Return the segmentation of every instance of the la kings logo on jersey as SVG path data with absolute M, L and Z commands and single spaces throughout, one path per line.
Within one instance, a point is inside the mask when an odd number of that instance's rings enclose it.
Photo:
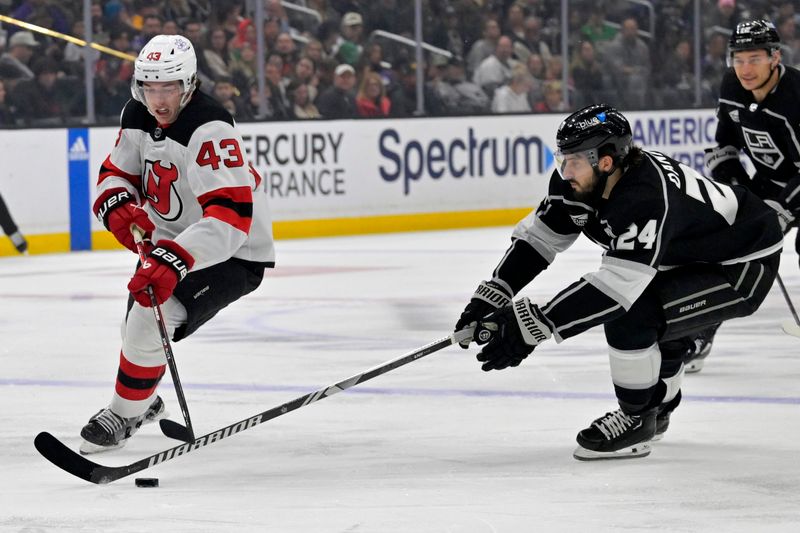
M 775 144 L 769 132 L 754 130 L 748 128 L 742 127 L 742 131 L 751 156 L 760 163 L 774 170 L 783 162 L 784 156 Z
M 167 164 L 161 161 L 155 161 L 145 160 L 145 175 L 144 193 L 157 214 L 167 221 L 177 220 L 182 215 L 182 203 L 174 184 L 179 179 L 178 166 L 172 163 Z

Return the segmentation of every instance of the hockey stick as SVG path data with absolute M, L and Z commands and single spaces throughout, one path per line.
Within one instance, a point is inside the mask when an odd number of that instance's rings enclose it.
M 345 390 L 452 345 L 457 344 L 472 337 L 474 328 L 468 328 L 452 334 L 409 353 L 341 381 L 234 423 L 195 439 L 193 443 L 184 444 L 162 451 L 130 464 L 121 466 L 104 466 L 91 461 L 72 450 L 48 432 L 40 432 L 34 440 L 34 444 L 39 453 L 52 463 L 63 470 L 86 481 L 98 484 L 106 484 L 189 453 L 275 418 Z
M 779 273 L 776 276 L 777 281 L 794 320 L 794 323 L 787 321 L 782 324 L 783 331 L 788 334 L 796 337 L 800 337 L 800 319 L 791 299 L 787 289 L 786 288 Z
M 158 327 L 162 345 L 169 368 L 180 408 L 186 425 L 182 426 L 175 423 L 168 425 L 162 424 L 166 419 L 160 421 L 161 430 L 166 436 L 189 443 L 193 442 L 195 438 L 191 421 L 181 382 L 169 339 L 169 335 L 160 306 L 157 302 L 152 286 L 147 286 L 147 292 L 149 296 L 155 319 Z M 145 264 L 146 258 L 143 243 L 143 231 L 134 225 L 131 229 L 137 249 L 141 263 Z

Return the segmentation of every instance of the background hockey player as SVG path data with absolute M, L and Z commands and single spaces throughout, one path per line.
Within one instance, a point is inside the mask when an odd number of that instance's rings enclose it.
M 773 211 L 744 187 L 719 184 L 661 153 L 644 151 L 631 144 L 631 128 L 624 116 L 610 106 L 596 105 L 574 112 L 558 127 L 556 169 L 551 176 L 547 198 L 513 230 L 512 242 L 489 281 L 482 281 L 457 323 L 456 330 L 477 322 L 474 340 L 484 345 L 477 357 L 485 371 L 518 366 L 538 345 L 552 337 L 559 343 L 602 323 L 606 331 L 612 379 L 620 408 L 601 417 L 579 433 L 575 458 L 588 460 L 645 456 L 651 451 L 646 443 L 667 429 L 670 413 L 679 403 L 684 354 L 694 342 L 696 333 L 725 320 L 752 314 L 765 298 L 777 273 L 783 236 Z M 600 270 L 587 274 L 557 294 L 548 304 L 540 306 L 524 298 L 511 300 L 582 233 L 604 249 Z
M 100 170 L 94 213 L 125 247 L 136 252 L 131 226 L 142 228 L 152 240 L 146 262 L 138 267 L 128 285 L 131 296 L 123 330 L 119 369 L 111 404 L 94 415 L 80 433 L 84 440 L 81 450 L 84 454 L 121 447 L 143 422 L 163 417 L 164 404 L 155 391 L 165 371 L 165 357 L 146 286 L 152 286 L 173 340 L 187 337 L 224 307 L 260 286 L 265 268 L 274 266 L 274 250 L 268 201 L 260 178 L 245 160 L 241 138 L 229 113 L 212 99 L 197 90 L 195 52 L 189 40 L 180 36 L 157 35 L 146 45 L 136 60 L 132 88 L 133 98 L 125 105 L 116 144 Z
M 800 211 L 800 85 L 800 70 L 781 64 L 780 39 L 773 23 L 762 20 L 739 23 L 729 41 L 729 66 L 734 67 L 726 73 L 721 83 L 717 114 L 718 124 L 715 139 L 719 146 L 707 150 L 706 163 L 714 180 L 744 185 L 768 203 L 777 213 L 784 233 L 794 226 Z M 740 160 L 741 150 L 746 154 L 755 167 L 755 174 L 750 178 Z M 704 351 L 687 364 L 687 369 L 695 371 L 703 367 Z M 800 232 L 795 241 L 795 249 L 800 253 Z

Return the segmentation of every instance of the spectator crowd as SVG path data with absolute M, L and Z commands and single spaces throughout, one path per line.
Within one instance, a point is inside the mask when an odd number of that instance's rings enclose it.
M 284 5 L 281 0 L 255 0 L 264 2 L 265 80 L 266 108 L 260 105 L 257 57 L 257 39 L 252 0 L 91 0 L 91 17 L 93 41 L 134 56 L 154 34 L 180 34 L 190 38 L 197 52 L 200 89 L 216 97 L 239 121 L 371 117 L 405 117 L 417 114 L 416 69 L 423 69 L 425 116 L 564 112 L 600 100 L 625 110 L 695 107 L 694 0 L 662 0 L 646 3 L 623 0 L 570 1 L 566 51 L 562 49 L 561 0 L 423 0 L 423 41 L 448 53 L 426 53 L 424 65 L 416 64 L 414 47 L 385 37 L 383 32 L 414 38 L 414 2 L 410 0 L 295 0 Z M 81 46 L 4 23 L 0 29 L 0 126 L 61 125 L 80 121 L 85 115 L 84 50 Z M 701 106 L 714 107 L 720 81 L 726 69 L 727 38 L 739 21 L 758 17 L 774 21 L 782 39 L 784 64 L 800 64 L 800 15 L 796 0 L 702 0 Z M 90 50 L 94 74 L 94 101 L 99 124 L 113 124 L 130 95 L 131 61 Z M 81 0 L 0 0 L 0 14 L 80 38 L 85 35 Z

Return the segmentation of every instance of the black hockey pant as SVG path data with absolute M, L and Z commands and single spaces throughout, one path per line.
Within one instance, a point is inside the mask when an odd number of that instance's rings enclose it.
M 679 374 L 685 353 L 699 332 L 730 319 L 752 315 L 763 302 L 777 275 L 780 259 L 780 252 L 770 256 L 748 262 L 730 265 L 704 264 L 689 265 L 658 273 L 644 292 L 624 316 L 605 324 L 605 332 L 611 358 L 612 375 L 619 404 L 626 412 L 633 413 L 659 405 L 666 392 L 665 381 Z M 649 357 L 651 370 L 649 377 L 647 361 Z M 615 376 L 615 356 L 618 369 Z

